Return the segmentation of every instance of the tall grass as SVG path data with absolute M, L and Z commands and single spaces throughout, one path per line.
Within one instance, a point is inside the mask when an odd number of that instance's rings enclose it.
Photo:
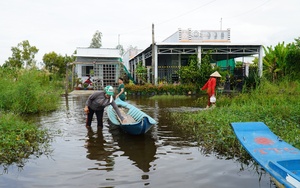
M 27 70 L 23 69 L 19 70 L 0 70 L 0 80 L 1 78 L 0 87 L 1 92 L 0 95 L 0 109 L 13 112 L 19 114 L 37 113 L 39 112 L 55 110 L 58 106 L 59 102 L 59 92 L 55 86 L 55 81 L 50 81 L 49 76 L 45 72 L 37 70 Z
M 300 149 L 300 102 L 299 98 L 300 92 L 300 86 L 299 82 L 290 82 L 286 80 L 276 84 L 271 83 L 267 81 L 263 81 L 258 88 L 248 93 L 241 93 L 235 96 L 218 95 L 217 107 L 214 109 L 200 111 L 196 113 L 173 113 L 171 117 L 181 125 L 179 128 L 189 134 L 193 134 L 200 144 L 205 148 L 207 152 L 215 151 L 228 156 L 234 156 L 239 155 L 243 152 L 230 126 L 230 122 L 242 122 L 261 121 L 268 125 L 271 130 L 287 142 Z
M 23 166 L 25 159 L 32 155 L 40 155 L 48 150 L 47 144 L 49 140 L 49 136 L 48 131 L 41 129 L 33 123 L 29 123 L 22 119 L 21 117 L 27 114 L 33 114 L 41 112 L 50 111 L 57 109 L 60 99 L 60 89 L 58 89 L 58 82 L 54 80 L 51 81 L 49 75 L 43 71 L 33 69 L 29 70 L 25 69 L 8 69 L 0 68 L 0 141 L 0 164 L 5 166 L 10 164 L 15 163 L 19 166 Z

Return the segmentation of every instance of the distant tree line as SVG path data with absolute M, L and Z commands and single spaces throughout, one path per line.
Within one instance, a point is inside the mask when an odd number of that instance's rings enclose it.
M 284 78 L 295 79 L 299 79 L 300 77 L 300 55 L 300 37 L 293 42 L 288 44 L 283 43 L 278 43 L 275 47 L 271 46 L 264 47 L 265 56 L 263 58 L 263 77 L 273 82 Z M 205 54 L 200 62 L 195 55 L 190 56 L 187 66 L 182 66 L 178 72 L 181 83 L 186 84 L 193 83 L 200 86 L 205 83 L 211 73 L 216 70 L 219 70 L 222 76 L 229 73 L 221 72 L 218 67 L 211 67 L 211 57 L 209 54 Z M 28 40 L 25 40 L 17 44 L 17 46 L 11 48 L 12 54 L 5 62 L 2 66 L 4 68 L 38 68 L 35 57 L 39 50 L 36 46 L 31 46 Z M 66 63 L 75 61 L 75 57 L 71 55 L 72 56 L 58 54 L 53 51 L 45 54 L 44 53 L 42 66 L 52 74 L 56 75 L 59 77 L 64 77 L 66 70 Z M 100 48 L 102 45 L 102 33 L 97 30 L 93 36 L 89 48 Z M 122 45 L 118 44 L 116 47 L 120 52 L 121 57 L 124 53 L 124 49 Z M 252 69 L 257 69 L 257 58 L 253 62 Z

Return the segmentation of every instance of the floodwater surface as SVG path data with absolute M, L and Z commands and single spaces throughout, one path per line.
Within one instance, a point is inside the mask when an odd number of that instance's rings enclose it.
M 148 98 L 131 98 L 127 101 L 141 109 L 159 122 L 147 134 L 140 136 L 132 136 L 121 132 L 117 129 L 109 130 L 107 120 L 108 115 L 104 114 L 104 130 L 97 130 L 95 118 L 92 124 L 92 129 L 88 130 L 85 127 L 85 116 L 82 110 L 88 95 L 71 95 L 66 98 L 62 96 L 61 109 L 40 117 L 36 120 L 43 127 L 51 130 L 54 135 L 51 145 L 52 152 L 49 156 L 30 157 L 22 169 L 12 165 L 6 171 L 1 167 L 3 172 L 0 176 L 0 187 L 25 188 L 45 188 L 49 187 L 66 188 L 82 187 L 87 188 L 111 187 L 122 188 L 132 187 L 171 188 L 177 187 L 194 188 L 251 188 L 255 187 L 264 188 L 276 187 L 270 181 L 270 176 L 254 164 L 245 165 L 234 159 L 227 160 L 223 157 L 213 154 L 204 154 L 197 144 L 184 138 L 182 134 L 172 129 L 173 122 L 169 119 L 169 111 L 190 111 L 203 110 L 201 108 L 194 106 L 194 98 L 189 98 L 185 100 L 152 100 Z

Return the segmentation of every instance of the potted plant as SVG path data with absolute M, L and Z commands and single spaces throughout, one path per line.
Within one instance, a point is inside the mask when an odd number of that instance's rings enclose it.
M 83 86 L 84 90 L 87 90 L 89 84 L 87 83 L 83 83 Z
M 90 75 L 91 77 L 94 76 L 94 70 L 92 68 L 90 71 Z

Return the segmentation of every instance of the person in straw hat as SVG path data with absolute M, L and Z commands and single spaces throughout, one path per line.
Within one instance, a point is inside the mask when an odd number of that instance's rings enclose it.
M 217 72 L 219 71 L 216 71 L 210 75 L 210 78 L 201 89 L 202 90 L 207 90 L 208 98 L 208 102 L 206 108 L 209 108 L 211 105 L 215 106 L 215 93 L 216 83 L 216 79 L 221 77 L 221 75 Z M 211 102 L 211 98 L 212 96 L 212 100 Z

